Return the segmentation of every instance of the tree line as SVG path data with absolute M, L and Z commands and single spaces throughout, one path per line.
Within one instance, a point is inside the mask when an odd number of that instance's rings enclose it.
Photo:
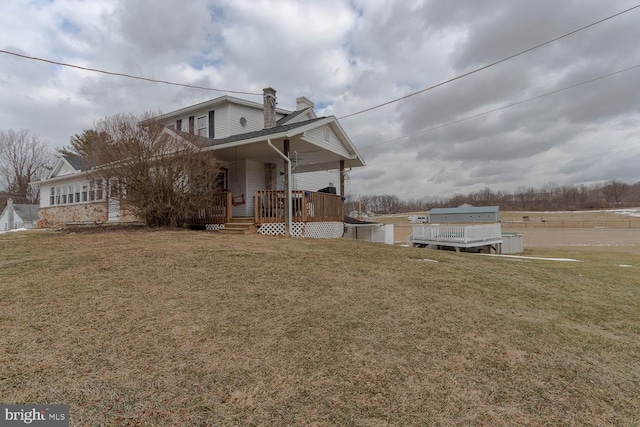
M 393 214 L 411 212 L 422 212 L 441 207 L 456 207 L 466 203 L 475 206 L 500 206 L 500 210 L 513 211 L 583 210 L 613 208 L 635 207 L 640 206 L 640 181 L 633 183 L 627 183 L 614 179 L 604 183 L 588 185 L 558 185 L 551 183 L 546 184 L 539 188 L 531 187 L 519 187 L 514 191 L 495 191 L 489 188 L 467 194 L 454 194 L 450 196 L 438 197 L 426 196 L 422 198 L 403 200 L 394 195 L 346 195 L 346 212 L 359 211 L 375 214 Z
M 29 184 L 46 177 L 55 162 L 55 155 L 48 147 L 47 142 L 38 136 L 25 129 L 19 130 L 0 130 L 0 211 L 4 208 L 9 197 L 13 199 L 15 203 L 37 203 L 39 199 L 39 192 L 37 187 Z

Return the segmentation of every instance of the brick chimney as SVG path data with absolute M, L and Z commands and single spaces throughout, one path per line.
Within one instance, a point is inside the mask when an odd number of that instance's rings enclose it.
M 269 87 L 263 89 L 263 99 L 264 121 L 264 129 L 272 128 L 276 126 L 276 92 L 273 88 Z
M 296 110 L 302 110 L 308 108 L 314 108 L 314 103 L 310 100 L 307 98 L 303 96 L 296 98 Z

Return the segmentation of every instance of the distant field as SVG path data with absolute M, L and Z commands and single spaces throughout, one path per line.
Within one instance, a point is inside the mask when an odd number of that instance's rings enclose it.
M 587 244 L 592 241 L 596 243 L 604 241 L 608 242 L 612 240 L 627 243 L 640 245 L 640 208 L 633 209 L 597 211 L 565 212 L 501 212 L 502 229 L 506 231 L 523 233 L 527 243 L 527 236 L 532 236 L 536 244 L 555 246 L 561 236 L 570 236 L 569 240 L 562 238 L 567 244 Z M 406 242 L 412 231 L 412 224 L 408 220 L 408 216 L 413 214 L 401 214 L 403 215 L 377 216 L 370 220 L 394 225 L 395 242 Z M 553 231 L 564 228 L 593 230 L 589 232 L 580 231 L 573 234 Z M 599 229 L 619 229 L 619 231 L 600 232 Z M 624 229 L 634 229 L 629 235 L 625 233 Z M 548 232 L 532 230 L 548 229 Z M 576 239 L 572 243 L 571 239 Z
M 221 425 L 581 425 L 639 425 L 640 355 L 640 246 L 619 246 L 615 248 L 538 246 L 526 249 L 526 256 L 576 258 L 580 263 L 513 259 L 348 241 L 271 238 L 260 236 L 223 236 L 205 231 L 139 231 L 95 233 L 27 232 L 0 234 L 0 401 L 4 403 L 70 403 L 72 425 L 168 426 Z
M 514 227 L 525 228 L 640 228 L 640 207 L 630 209 L 586 211 L 542 212 L 520 212 L 506 211 L 500 212 L 503 228 L 510 228 Z M 399 214 L 386 216 L 377 216 L 369 220 L 402 225 L 410 225 L 408 218 L 411 214 Z M 419 214 L 427 215 L 426 211 Z
M 640 209 L 634 209 L 632 210 L 583 211 L 577 212 L 507 212 L 501 213 L 501 217 L 504 228 L 511 228 L 515 227 L 520 228 L 575 228 L 640 228 Z

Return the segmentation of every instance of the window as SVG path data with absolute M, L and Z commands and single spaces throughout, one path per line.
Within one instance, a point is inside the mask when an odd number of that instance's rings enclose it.
M 98 180 L 99 181 L 94 181 L 95 185 L 95 200 L 103 200 L 103 185 L 102 181 Z
M 194 133 L 195 121 L 195 116 L 191 116 L 188 118 L 189 122 L 189 133 Z
M 87 184 L 82 184 L 82 193 L 81 191 L 82 196 L 80 197 L 82 197 L 81 201 L 83 202 L 87 202 L 88 200 L 88 189 L 89 185 Z
M 208 114 L 208 124 L 209 128 L 208 137 L 212 139 L 215 137 L 214 118 L 214 111 L 209 111 Z
M 62 186 L 61 191 L 61 204 L 66 204 L 67 202 L 67 188 L 66 186 Z
M 67 202 L 70 204 L 74 202 L 74 198 L 75 186 L 74 184 L 70 184 L 69 186 L 68 184 L 68 198 Z
M 55 204 L 57 205 L 61 204 L 61 186 L 60 188 L 59 186 L 55 188 L 56 192 L 56 197 Z
M 50 204 L 51 206 L 55 205 L 55 187 L 51 187 L 50 192 Z
M 182 131 L 182 120 L 180 119 L 179 118 L 176 122 L 176 128 L 178 131 Z
M 207 116 L 201 116 L 197 118 L 197 135 L 200 136 L 206 137 L 207 135 Z

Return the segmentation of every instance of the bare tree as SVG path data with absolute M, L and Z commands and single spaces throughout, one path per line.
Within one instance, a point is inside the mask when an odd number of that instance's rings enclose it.
M 30 186 L 31 182 L 37 181 L 44 177 L 51 167 L 54 160 L 53 154 L 48 148 L 46 142 L 36 135 L 32 135 L 27 129 L 0 131 L 0 179 L 8 194 L 18 202 L 37 203 L 39 192 L 37 186 Z
M 148 114 L 141 117 L 120 114 L 104 118 L 96 123 L 94 132 L 84 134 L 89 136 L 88 162 L 95 177 L 107 183 L 110 197 L 119 197 L 123 206 L 151 226 L 179 226 L 195 215 L 198 209 L 208 206 L 216 189 L 219 164 L 211 153 L 199 146 L 195 135 L 177 134 L 167 130 L 163 122 L 154 119 Z
M 617 180 L 612 180 L 607 182 L 605 186 L 602 189 L 602 191 L 611 206 L 620 206 L 623 196 L 629 187 L 628 184 L 622 182 Z

